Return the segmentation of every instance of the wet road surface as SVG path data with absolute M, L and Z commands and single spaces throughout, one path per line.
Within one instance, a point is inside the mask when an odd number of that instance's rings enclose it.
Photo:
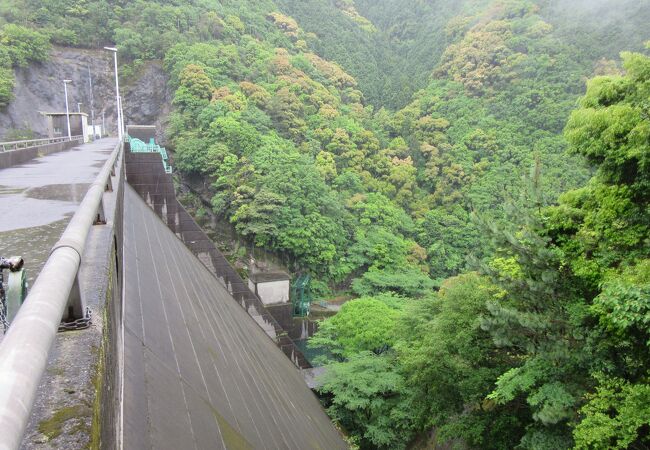
M 29 283 L 32 284 L 45 262 L 53 245 L 57 242 L 86 192 L 117 143 L 117 139 L 105 138 L 94 143 L 84 144 L 65 151 L 38 158 L 24 164 L 0 170 L 0 256 L 20 255 L 24 257 Z

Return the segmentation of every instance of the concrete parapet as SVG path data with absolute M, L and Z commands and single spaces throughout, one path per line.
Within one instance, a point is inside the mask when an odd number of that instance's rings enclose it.
M 80 140 L 72 140 L 41 145 L 37 146 L 2 152 L 0 152 L 0 169 L 4 169 L 16 165 L 25 163 L 37 157 L 70 149 L 82 143 Z
M 92 226 L 85 240 L 78 275 L 80 293 L 92 314 L 92 325 L 84 330 L 58 333 L 47 362 L 47 369 L 40 383 L 32 412 L 21 447 L 23 449 L 59 448 L 64 449 L 93 448 L 116 449 L 116 431 L 119 409 L 119 326 L 121 318 L 122 268 L 123 185 L 124 177 L 122 156 L 117 162 L 112 179 L 113 190 L 102 194 L 102 206 L 105 223 Z

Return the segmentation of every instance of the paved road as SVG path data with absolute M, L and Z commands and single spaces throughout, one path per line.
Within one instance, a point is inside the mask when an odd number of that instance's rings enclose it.
M 28 163 L 0 170 L 0 256 L 22 255 L 25 259 L 29 282 L 32 283 L 42 268 L 52 247 L 56 243 L 86 192 L 117 143 L 117 139 L 106 138 L 94 143 L 80 145 L 69 150 L 34 159 Z

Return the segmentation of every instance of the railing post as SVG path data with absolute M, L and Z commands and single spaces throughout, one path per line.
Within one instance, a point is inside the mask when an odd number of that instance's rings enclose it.
M 98 207 L 96 214 L 96 216 L 93 222 L 93 225 L 105 225 L 106 223 L 104 208 L 104 202 L 102 198 Z
M 67 304 L 66 310 L 64 311 L 63 322 L 70 322 L 82 318 L 86 318 L 86 303 L 82 296 L 79 284 L 78 273 L 77 273 L 70 291 Z

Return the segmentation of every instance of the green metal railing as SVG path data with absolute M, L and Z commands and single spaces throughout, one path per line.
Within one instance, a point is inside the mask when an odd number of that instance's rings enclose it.
M 137 138 L 132 137 L 127 135 L 126 138 L 130 145 L 131 152 L 136 153 L 159 153 L 162 158 L 162 162 L 166 173 L 171 174 L 172 172 L 172 166 L 168 164 L 168 155 L 165 148 L 160 146 L 154 142 L 154 138 L 150 139 L 149 143 L 145 143 L 145 142 Z
M 310 280 L 310 276 L 307 274 L 301 274 L 294 282 L 291 287 L 291 300 L 293 308 L 293 313 L 294 317 L 304 317 L 309 315 L 312 301 L 312 297 L 309 284 Z

